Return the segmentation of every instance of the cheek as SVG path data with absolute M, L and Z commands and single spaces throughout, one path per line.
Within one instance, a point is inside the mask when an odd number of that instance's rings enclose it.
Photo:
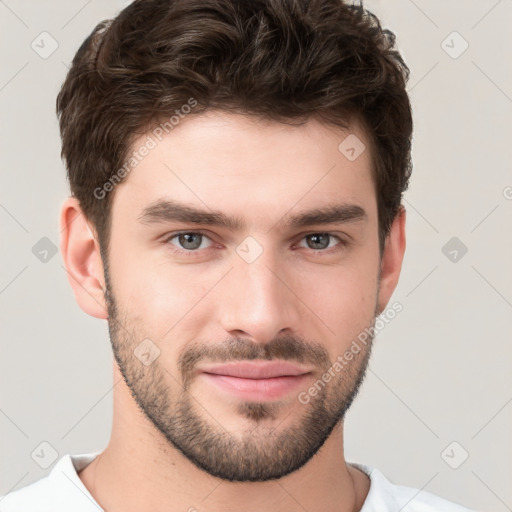
M 153 337 L 166 345 L 171 339 L 174 345 L 182 339 L 186 340 L 189 332 L 192 337 L 198 334 L 193 332 L 193 326 L 200 324 L 205 315 L 205 309 L 208 309 L 208 293 L 214 285 L 218 278 L 215 272 L 210 273 L 216 275 L 200 275 L 194 265 L 177 266 L 161 260 L 143 263 L 143 257 L 136 259 L 131 265 L 124 262 L 123 272 L 119 271 L 117 277 L 116 298 L 132 321 L 147 332 L 148 337 Z
M 357 339 L 358 335 L 371 325 L 374 318 L 377 299 L 377 272 L 372 270 L 371 266 L 365 265 L 360 268 L 355 267 L 340 269 L 336 271 L 324 272 L 323 277 L 319 274 L 309 277 L 304 289 L 306 294 L 304 301 L 323 321 L 322 325 L 327 326 L 323 331 L 323 339 L 332 359 L 334 359 L 348 348 L 353 340 Z M 316 333 L 312 333 L 306 329 L 312 337 L 316 337 Z

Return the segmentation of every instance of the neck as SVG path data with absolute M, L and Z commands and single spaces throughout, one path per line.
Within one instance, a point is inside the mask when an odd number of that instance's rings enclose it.
M 310 512 L 353 512 L 361 509 L 369 489 L 369 480 L 367 476 L 345 462 L 343 446 L 343 423 L 339 424 L 316 455 L 300 469 L 280 479 L 266 482 L 229 482 L 210 475 L 198 468 L 167 442 L 136 406 L 120 374 L 114 372 L 115 381 L 120 380 L 114 389 L 114 413 L 111 438 L 107 447 L 92 463 L 79 473 L 81 480 L 101 507 L 110 512 L 158 512 L 220 510 L 231 512 L 242 510 L 249 512 L 264 510 L 275 512 L 294 510 L 306 510 Z

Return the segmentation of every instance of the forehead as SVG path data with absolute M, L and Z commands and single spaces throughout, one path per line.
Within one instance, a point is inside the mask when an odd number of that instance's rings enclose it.
M 180 202 L 235 214 L 240 218 L 251 216 L 270 223 L 289 209 L 311 208 L 341 202 L 364 205 L 370 215 L 375 208 L 375 194 L 371 170 L 370 143 L 360 124 L 355 120 L 347 131 L 311 119 L 299 126 L 267 121 L 248 116 L 208 110 L 205 114 L 187 116 L 171 130 L 158 136 L 151 132 L 137 139 L 132 146 L 130 154 L 139 153 L 139 158 L 123 182 L 115 188 L 114 209 L 122 208 L 132 217 L 158 198 L 168 197 Z M 151 149 L 142 152 L 143 145 Z

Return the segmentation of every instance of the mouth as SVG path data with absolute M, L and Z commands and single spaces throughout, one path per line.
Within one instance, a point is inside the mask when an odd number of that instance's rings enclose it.
M 281 398 L 300 386 L 311 374 L 312 369 L 285 361 L 242 361 L 217 365 L 205 366 L 199 370 L 201 376 L 223 393 L 227 393 L 250 401 L 267 401 Z

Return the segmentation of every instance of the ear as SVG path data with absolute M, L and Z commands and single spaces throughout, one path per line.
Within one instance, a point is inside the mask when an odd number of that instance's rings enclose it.
M 386 239 L 380 266 L 380 281 L 378 301 L 378 314 L 382 313 L 389 301 L 398 282 L 406 246 L 405 224 L 406 218 L 406 210 L 401 204 L 393 222 L 389 233 Z
M 60 244 L 60 249 L 67 273 L 69 282 L 73 290 L 76 301 L 82 310 L 91 316 L 102 319 L 108 319 L 108 314 L 104 294 L 105 287 L 104 272 L 99 245 L 94 229 L 90 227 L 77 199 L 73 197 L 68 197 L 61 207 L 60 224 L 61 237 Z

